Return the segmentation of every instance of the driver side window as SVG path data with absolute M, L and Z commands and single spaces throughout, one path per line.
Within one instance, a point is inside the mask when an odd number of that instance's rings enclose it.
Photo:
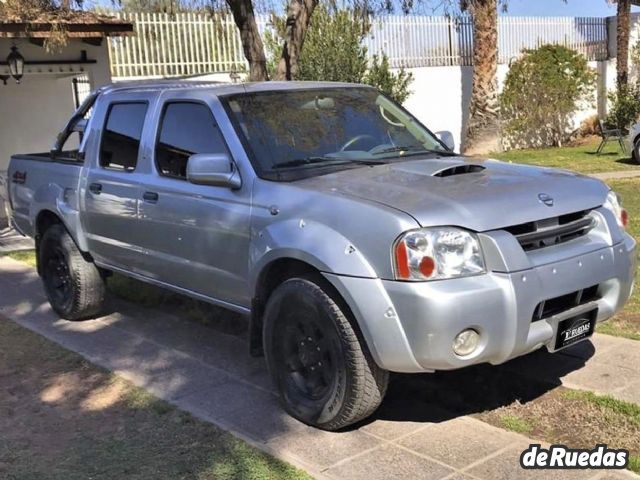
M 221 133 L 208 106 L 204 104 L 192 102 L 172 102 L 166 104 L 162 115 L 159 134 L 155 149 L 155 159 L 158 171 L 161 175 L 186 180 L 187 165 L 189 157 L 194 154 L 205 153 L 229 153 Z

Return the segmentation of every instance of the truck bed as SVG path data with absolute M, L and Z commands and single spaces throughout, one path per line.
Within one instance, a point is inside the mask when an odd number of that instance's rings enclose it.
M 13 226 L 24 235 L 34 236 L 34 212 L 39 211 L 43 205 L 55 205 L 57 201 L 63 201 L 65 196 L 65 190 L 77 191 L 81 170 L 84 164 L 77 160 L 77 152 L 64 152 L 54 158 L 48 153 L 22 154 L 12 156 L 7 174 L 7 180 L 9 207 Z
M 83 164 L 82 160 L 78 159 L 78 150 L 67 151 L 61 152 L 57 155 L 53 156 L 50 152 L 19 154 L 12 155 L 11 160 L 15 159 L 31 161 L 36 161 L 54 163 L 62 163 L 66 164 L 70 163 L 75 164 Z

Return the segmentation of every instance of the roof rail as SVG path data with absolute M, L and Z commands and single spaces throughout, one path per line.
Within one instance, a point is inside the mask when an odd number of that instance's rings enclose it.
M 101 94 L 130 90 L 163 90 L 198 87 L 210 87 L 228 84 L 228 82 L 210 81 L 165 79 L 167 80 L 134 80 L 122 82 L 115 82 L 101 87 L 97 90 Z

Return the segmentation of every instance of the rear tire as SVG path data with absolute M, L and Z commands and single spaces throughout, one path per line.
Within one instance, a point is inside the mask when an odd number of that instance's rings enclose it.
M 276 288 L 267 302 L 264 317 L 264 348 L 267 364 L 272 378 L 280 394 L 284 408 L 289 414 L 307 424 L 326 430 L 338 430 L 366 418 L 374 412 L 383 400 L 388 385 L 389 373 L 375 363 L 364 342 L 360 340 L 341 302 L 329 287 L 323 288 L 323 279 L 315 276 L 289 279 Z
M 65 228 L 61 225 L 54 225 L 47 229 L 40 242 L 39 255 L 39 262 L 41 275 L 45 291 L 53 310 L 62 318 L 69 320 L 81 320 L 96 316 L 101 310 L 104 302 L 105 292 L 105 285 L 98 269 L 92 262 L 86 260 Z

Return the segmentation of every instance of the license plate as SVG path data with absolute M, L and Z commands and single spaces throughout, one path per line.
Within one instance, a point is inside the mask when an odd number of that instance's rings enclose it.
M 561 349 L 571 345 L 591 336 L 594 332 L 596 323 L 597 309 L 595 309 L 561 321 L 558 324 L 555 346 L 555 350 Z

